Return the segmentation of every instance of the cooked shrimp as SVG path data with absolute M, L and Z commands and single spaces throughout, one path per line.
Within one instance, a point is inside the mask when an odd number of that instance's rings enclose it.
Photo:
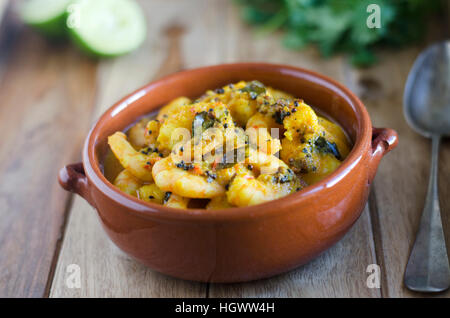
M 145 201 L 159 204 L 163 204 L 165 195 L 165 192 L 160 189 L 157 185 L 153 183 L 153 184 L 144 185 L 138 189 L 138 198 Z
M 114 185 L 124 192 L 134 196 L 137 196 L 137 190 L 142 186 L 142 182 L 129 172 L 128 170 L 124 169 L 123 171 L 118 174 L 114 181 Z
M 316 180 L 325 176 L 331 167 L 337 167 L 342 159 L 348 154 L 349 148 L 346 138 L 341 129 L 325 119 L 317 116 L 312 108 L 301 100 L 297 99 L 296 100 L 286 101 L 281 100 L 268 109 L 268 114 L 272 113 L 279 123 L 283 124 L 285 130 L 284 134 L 285 138 L 282 140 L 280 153 L 281 159 L 289 165 L 296 173 L 308 173 L 316 176 L 308 176 L 309 180 Z M 324 156 L 329 156 L 334 157 L 328 159 L 323 161 Z M 338 134 L 336 130 L 340 130 Z
M 136 151 L 127 140 L 126 135 L 121 132 L 117 132 L 108 138 L 108 142 L 113 152 L 123 167 L 127 170 L 133 175 L 143 181 L 147 181 L 148 182 L 153 180 L 152 175 L 152 167 L 155 162 L 161 159 L 158 154 L 152 153 L 148 154 L 148 152 L 144 151 Z
M 242 81 L 235 84 L 231 84 L 218 89 L 214 91 L 208 91 L 204 96 L 199 99 L 201 101 L 213 101 L 215 100 L 220 101 L 227 105 L 230 110 L 232 116 L 239 126 L 244 127 L 249 119 L 256 113 L 259 104 L 263 103 L 265 99 L 269 97 L 263 84 L 257 81 L 247 82 Z
M 153 167 L 153 177 L 157 186 L 164 191 L 171 192 L 184 197 L 193 198 L 211 198 L 225 194 L 225 189 L 216 181 L 194 173 L 186 170 L 192 170 L 189 167 L 199 167 L 194 165 L 190 166 L 178 167 L 174 164 L 171 157 L 167 157 L 157 162 Z M 198 169 L 193 168 L 193 172 Z
M 266 202 L 274 199 L 276 194 L 274 191 L 264 184 L 252 177 L 246 176 L 237 176 L 233 181 L 230 186 L 227 192 L 227 201 L 237 206 L 246 206 L 253 205 Z
M 186 162 L 193 161 L 199 162 L 203 161 L 210 164 L 223 154 L 223 152 L 233 150 L 240 147 L 244 147 L 246 142 L 246 137 L 243 129 L 235 127 L 228 110 L 224 104 L 219 102 L 201 105 L 201 107 L 208 106 L 208 111 L 197 112 L 192 122 L 193 137 L 186 142 L 178 142 L 172 150 L 172 156 L 178 156 L 178 160 L 172 160 L 176 162 L 183 160 Z
M 206 209 L 211 210 L 216 210 L 229 208 L 234 207 L 228 201 L 227 197 L 224 195 L 225 196 L 221 196 L 213 198 L 212 198 L 206 206 Z
M 128 136 L 128 140 L 133 147 L 137 150 L 138 150 L 146 146 L 145 131 L 145 126 L 146 126 L 149 119 L 147 118 L 143 118 L 128 130 L 127 134 Z
M 274 154 L 282 149 L 280 139 L 283 136 L 284 128 L 282 124 L 276 122 L 275 110 L 272 103 L 260 106 L 258 112 L 249 119 L 246 126 L 246 132 L 249 137 L 250 144 L 256 144 L 258 149 L 268 154 Z
M 191 104 L 192 101 L 189 98 L 185 97 L 180 97 L 175 99 L 168 104 L 161 108 L 157 116 L 157 121 L 162 122 L 166 119 L 171 116 L 171 114 L 177 110 L 177 108 L 181 107 L 182 106 Z
M 192 129 L 195 119 L 206 113 L 207 115 L 211 114 L 212 118 L 208 116 L 204 118 L 205 120 L 205 124 L 200 124 L 205 130 L 213 126 L 218 118 L 216 112 L 217 109 L 228 112 L 225 105 L 220 102 L 201 102 L 193 104 L 180 106 L 173 110 L 170 116 L 164 120 L 160 127 L 159 134 L 157 141 L 160 146 L 172 151 L 173 146 L 179 143 L 182 136 L 177 136 L 176 131 L 186 131 L 192 134 Z M 231 118 L 229 114 L 227 118 Z
M 303 174 L 302 175 L 303 180 L 308 184 L 313 184 L 320 181 L 326 177 L 334 171 L 341 165 L 341 161 L 340 161 L 333 156 L 329 155 L 319 154 L 319 160 L 317 160 L 315 166 L 315 170 L 313 170 Z
M 273 174 L 262 174 L 256 178 L 249 175 L 236 176 L 233 180 L 227 192 L 227 198 L 230 203 L 236 206 L 248 206 L 262 203 L 277 199 L 299 190 L 303 188 L 304 185 L 300 179 L 289 169 L 281 166 L 277 173 Z
M 286 130 L 284 134 L 288 140 L 292 140 L 296 138 L 301 139 L 301 138 L 308 139 L 321 135 L 324 129 L 319 125 L 318 118 L 313 109 L 301 100 L 296 100 L 278 110 L 279 117 L 282 121 L 283 125 Z
M 163 205 L 174 208 L 184 209 L 188 208 L 188 206 L 190 199 L 185 197 L 180 196 L 176 194 L 170 192 L 166 192 L 165 194 L 165 198 L 163 204 Z
M 160 127 L 161 123 L 157 120 L 150 120 L 145 127 L 143 137 L 144 135 L 145 144 L 148 146 L 155 146 L 156 144 L 157 138 L 159 134 Z
M 280 139 L 275 136 L 275 138 L 272 137 L 267 128 L 255 128 L 251 127 L 246 129 L 246 134 L 248 137 L 249 143 L 254 146 L 259 150 L 267 154 L 274 154 L 281 150 L 281 144 Z M 276 130 L 272 132 L 277 134 L 280 132 Z
M 188 207 L 189 199 L 177 195 L 170 192 L 165 192 L 160 189 L 156 184 L 149 184 L 141 187 L 138 191 L 138 197 L 142 200 L 159 204 L 170 207 L 184 209 Z
M 283 130 L 283 125 L 277 123 L 273 117 L 272 115 L 268 116 L 260 112 L 259 112 L 255 114 L 247 121 L 246 128 L 269 128 L 267 129 L 276 128 L 281 130 L 279 131 Z M 281 136 L 283 134 L 280 134 L 280 138 Z
M 287 167 L 287 165 L 281 160 L 276 157 L 277 156 L 267 154 L 263 152 L 255 150 L 251 148 L 249 152 L 249 155 L 246 162 L 252 165 L 261 174 L 272 174 L 277 172 L 280 167 Z
M 302 182 L 284 162 L 272 155 L 268 155 L 259 151 L 251 150 L 248 162 L 261 174 L 256 178 L 249 173 L 235 176 L 231 183 L 227 192 L 228 201 L 232 204 L 238 206 L 245 206 L 258 204 L 279 198 L 301 189 L 303 186 Z
M 269 87 L 267 87 L 267 90 L 270 95 L 272 95 L 275 100 L 281 99 L 292 100 L 294 99 L 294 96 L 285 92 Z
M 282 148 L 280 152 L 280 156 L 282 160 L 288 164 L 290 168 L 294 170 L 297 173 L 305 173 L 309 171 L 313 171 L 317 165 L 317 162 L 320 158 L 317 156 L 313 156 L 314 153 L 310 151 L 310 147 L 308 143 L 303 143 L 299 140 L 290 140 L 285 137 L 282 141 Z
M 254 168 L 249 163 L 246 167 L 244 163 L 236 163 L 230 167 L 220 168 L 215 170 L 216 176 L 216 180 L 221 186 L 225 187 L 229 186 L 230 183 L 233 178 L 238 175 L 249 175 L 254 176 L 253 172 L 250 170 Z
M 279 198 L 299 190 L 305 186 L 323 179 L 338 167 L 350 151 L 350 143 L 341 127 L 326 119 L 317 115 L 313 109 L 302 100 L 282 91 L 266 86 L 256 80 L 247 82 L 243 81 L 208 91 L 193 102 L 187 97 L 176 98 L 161 109 L 155 119 L 143 118 L 128 130 L 127 135 L 117 132 L 108 138 L 108 142 L 116 159 L 115 163 L 125 168 L 112 182 L 120 189 L 145 201 L 183 209 L 197 205 L 201 208 L 217 209 L 258 204 Z M 116 176 L 116 170 L 109 177 Z
M 295 139 L 293 140 L 283 139 L 282 144 L 282 149 L 280 153 L 281 158 L 296 172 L 302 173 L 305 181 L 310 184 L 320 181 L 332 172 L 338 168 L 344 158 L 348 155 L 349 149 L 348 142 L 344 134 L 329 134 L 328 130 L 324 130 L 322 136 L 313 137 L 308 140 L 301 140 Z M 332 127 L 328 127 L 330 130 Z

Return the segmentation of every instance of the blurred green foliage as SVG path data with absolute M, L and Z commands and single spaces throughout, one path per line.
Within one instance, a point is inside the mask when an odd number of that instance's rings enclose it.
M 323 56 L 327 57 L 339 52 L 349 53 L 352 63 L 357 66 L 368 66 L 377 61 L 373 51 L 374 46 L 379 45 L 400 46 L 422 39 L 427 24 L 425 19 L 440 8 L 439 1 L 435 0 L 235 0 L 242 8 L 242 16 L 248 23 L 260 25 L 262 31 L 268 32 L 281 28 L 286 31 L 283 42 L 287 48 L 299 49 L 310 43 L 316 44 Z M 371 12 L 366 11 L 369 4 L 376 4 L 380 6 L 381 20 L 381 28 L 368 28 L 366 22 Z

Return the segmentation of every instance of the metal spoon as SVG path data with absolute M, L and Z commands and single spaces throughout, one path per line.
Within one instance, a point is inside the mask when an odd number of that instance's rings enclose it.
M 441 218 L 438 193 L 438 163 L 439 147 L 441 136 L 450 135 L 450 41 L 445 41 L 431 46 L 419 56 L 408 76 L 404 94 L 404 114 L 409 125 L 420 134 L 432 140 L 432 155 L 430 175 L 427 196 L 416 239 L 405 271 L 404 283 L 410 290 L 422 292 L 439 292 L 450 288 L 450 269 L 445 242 Z

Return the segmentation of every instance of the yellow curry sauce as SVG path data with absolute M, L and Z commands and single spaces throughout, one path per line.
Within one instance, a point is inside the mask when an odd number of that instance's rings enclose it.
M 117 132 L 107 139 L 112 152 L 107 155 L 104 166 L 105 175 L 118 189 L 142 200 L 177 208 L 203 207 L 207 209 L 219 209 L 255 205 L 286 196 L 322 179 L 338 168 L 350 151 L 350 143 L 344 132 L 339 126 L 325 118 L 317 115 L 314 110 L 303 101 L 284 92 L 268 87 L 257 81 L 241 82 L 210 90 L 194 101 L 186 97 L 179 97 L 162 108 L 156 116 L 141 119 L 125 133 Z

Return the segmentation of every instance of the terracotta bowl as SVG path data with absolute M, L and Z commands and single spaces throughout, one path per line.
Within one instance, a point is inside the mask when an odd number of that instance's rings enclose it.
M 390 129 L 372 128 L 371 121 L 364 106 L 356 96 L 336 81 L 310 71 L 290 66 L 258 63 L 254 64 L 233 64 L 213 66 L 180 72 L 149 84 L 121 100 L 102 115 L 87 137 L 83 152 L 83 162 L 66 166 L 60 171 L 59 180 L 64 189 L 81 195 L 96 209 L 104 229 L 114 243 L 125 252 L 154 270 L 183 279 L 208 282 L 235 282 L 248 281 L 267 277 L 284 272 L 304 264 L 335 243 L 346 233 L 359 217 L 365 205 L 371 184 L 381 158 L 397 145 L 397 133 Z M 215 88 L 237 81 L 254 79 L 302 98 L 307 102 L 333 118 L 346 130 L 354 144 L 352 151 L 339 168 L 324 180 L 301 191 L 278 200 L 255 206 L 213 211 L 196 209 L 180 210 L 141 201 L 118 190 L 102 174 L 102 161 L 107 151 L 107 136 L 119 130 L 123 130 L 141 116 L 150 113 L 174 98 L 184 95 L 195 98 L 208 89 Z

